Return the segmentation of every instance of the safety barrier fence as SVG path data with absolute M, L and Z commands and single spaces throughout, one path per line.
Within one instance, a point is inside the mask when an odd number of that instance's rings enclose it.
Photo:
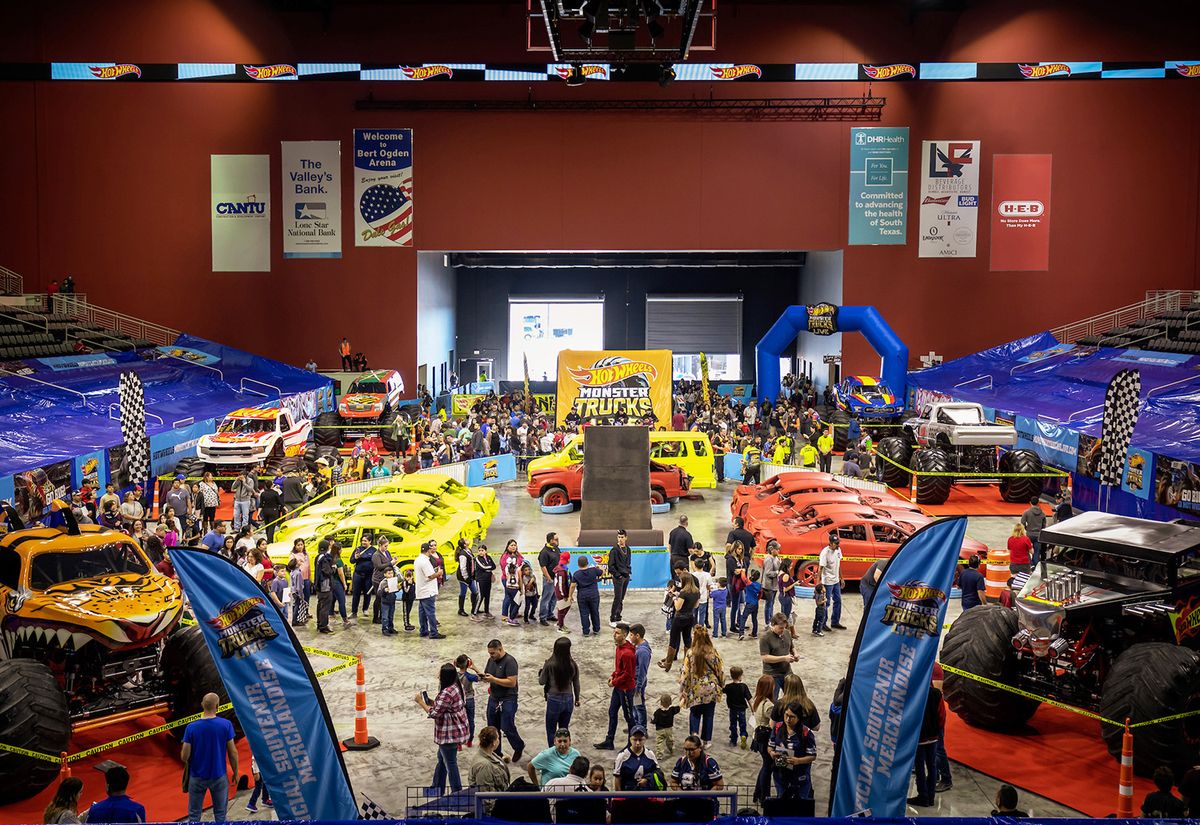
M 181 335 L 179 331 L 141 319 L 93 305 L 88 302 L 86 294 L 59 294 L 53 296 L 49 304 L 49 308 L 53 314 L 68 316 L 81 325 L 94 326 L 113 331 L 132 338 L 146 340 L 158 346 L 169 346 Z
M 1193 293 L 1176 290 L 1147 291 L 1145 300 L 1052 329 L 1051 333 L 1062 343 L 1072 343 L 1083 337 L 1101 335 L 1119 327 L 1125 326 L 1172 311 L 1177 311 L 1190 305 L 1193 301 Z
M 599 814 L 598 822 L 602 820 L 607 809 L 611 816 L 612 809 L 620 809 L 623 800 L 658 800 L 678 808 L 679 818 L 674 821 L 688 822 L 703 821 L 719 815 L 734 815 L 738 810 L 739 792 L 733 789 L 718 791 L 670 791 L 668 795 L 660 791 L 591 791 L 585 797 L 576 792 L 559 793 L 479 792 L 472 794 L 473 813 L 477 817 L 483 816 L 485 803 L 510 800 L 524 808 L 534 800 L 555 800 L 557 805 L 566 807 L 567 803 L 581 803 L 595 808 Z M 645 810 L 642 802 L 638 807 L 639 812 Z M 618 810 L 617 821 L 621 818 Z
M 23 279 L 21 275 L 5 267 L 0 266 L 0 294 L 12 296 L 19 296 L 24 292 L 23 285 Z

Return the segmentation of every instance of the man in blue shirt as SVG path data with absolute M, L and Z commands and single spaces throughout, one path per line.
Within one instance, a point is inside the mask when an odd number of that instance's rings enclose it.
M 226 822 L 229 786 L 226 758 L 236 780 L 238 773 L 238 756 L 233 725 L 229 720 L 216 716 L 220 698 L 214 693 L 208 693 L 202 699 L 202 718 L 187 725 L 184 732 L 181 759 L 188 767 L 188 821 L 200 821 L 205 795 L 211 793 L 214 821 Z
M 959 579 L 959 585 L 961 592 L 961 604 L 963 611 L 982 604 L 986 599 L 986 585 L 985 578 L 979 571 L 980 560 L 978 555 L 972 555 L 969 560 L 968 567 L 961 572 Z
M 630 626 L 630 642 L 635 646 L 635 685 L 633 701 L 634 724 L 645 728 L 647 721 L 645 698 L 649 669 L 652 659 L 652 647 L 645 639 L 645 627 L 638 622 Z
M 107 798 L 91 805 L 87 813 L 86 820 L 90 823 L 143 823 L 147 820 L 144 806 L 130 799 L 126 793 L 129 781 L 129 774 L 126 768 L 118 765 L 111 768 L 105 773 Z
M 568 601 L 574 600 L 576 596 L 580 612 L 583 636 L 599 635 L 600 631 L 599 607 L 600 597 L 598 586 L 602 573 L 598 567 L 589 566 L 589 557 L 585 554 L 578 558 L 579 569 L 571 575 L 572 583 Z
M 224 545 L 224 538 L 226 530 L 225 523 L 217 519 L 213 524 L 211 529 L 201 540 L 201 544 L 212 553 L 220 553 Z
M 652 773 L 659 768 L 653 753 L 645 748 L 646 730 L 640 725 L 636 725 L 630 730 L 629 745 L 617 754 L 614 770 L 615 790 L 624 791 L 658 790 L 651 782 Z

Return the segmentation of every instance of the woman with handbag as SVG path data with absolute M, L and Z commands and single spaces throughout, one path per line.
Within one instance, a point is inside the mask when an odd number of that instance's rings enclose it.
M 756 683 L 755 693 L 750 705 L 755 724 L 751 750 L 760 754 L 762 763 L 756 780 L 753 801 L 759 804 L 769 796 L 772 775 L 773 761 L 768 748 L 772 728 L 771 715 L 774 708 L 775 678 L 765 674 Z
M 679 705 L 690 709 L 690 733 L 699 736 L 705 747 L 710 746 L 716 702 L 722 695 L 724 684 L 724 664 L 722 658 L 713 645 L 707 628 L 701 626 L 693 628 L 691 645 L 685 650 L 680 675 Z
M 734 541 L 731 546 L 730 553 L 726 555 L 727 583 L 729 591 L 730 621 L 730 633 L 742 633 L 739 621 L 742 612 L 743 594 L 745 586 L 742 574 L 747 571 L 746 551 L 742 541 Z

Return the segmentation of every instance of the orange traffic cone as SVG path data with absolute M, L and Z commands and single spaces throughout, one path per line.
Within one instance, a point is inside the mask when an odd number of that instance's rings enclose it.
M 62 751 L 60 755 L 61 759 L 61 763 L 59 781 L 63 780 L 72 776 L 72 773 L 68 759 L 68 754 Z
M 375 738 L 368 735 L 367 723 L 366 702 L 365 673 L 361 654 L 359 654 L 357 668 L 355 712 L 355 733 L 353 738 L 343 740 L 342 745 L 348 750 L 368 750 L 379 746 L 380 742 Z
M 1119 792 L 1117 810 L 1117 818 L 1133 818 L 1133 738 L 1129 728 L 1130 721 L 1127 717 L 1125 724 L 1125 730 L 1123 735 L 1122 750 L 1120 765 Z

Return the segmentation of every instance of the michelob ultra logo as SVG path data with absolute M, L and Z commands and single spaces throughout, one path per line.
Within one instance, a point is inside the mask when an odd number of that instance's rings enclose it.
M 252 66 L 248 65 L 244 67 L 245 73 L 250 77 L 256 80 L 269 80 L 284 77 L 296 77 L 298 74 L 296 67 L 290 64 L 273 64 L 262 66 Z
M 741 64 L 729 67 L 710 67 L 715 79 L 720 80 L 735 80 L 751 74 L 761 79 L 762 71 L 759 66 L 752 64 Z
M 1019 68 L 1022 75 L 1027 78 L 1036 79 L 1059 75 L 1071 76 L 1071 69 L 1066 63 L 1050 63 L 1038 65 L 1019 64 Z
M 594 75 L 607 76 L 607 72 L 604 66 L 591 64 L 580 66 L 580 73 L 586 78 Z M 575 71 L 574 66 L 559 66 L 556 70 L 559 77 L 565 79 L 569 78 Z
M 1176 64 L 1175 69 L 1181 76 L 1188 77 L 1200 77 L 1200 64 Z
M 137 65 L 131 64 L 114 64 L 116 65 L 99 67 L 93 66 L 88 68 L 97 79 L 108 80 L 119 78 L 123 76 L 132 74 L 139 78 L 142 76 L 142 71 Z
M 443 65 L 429 65 L 431 66 L 411 67 L 401 67 L 406 77 L 415 80 L 425 80 L 437 76 L 444 75 L 448 77 L 453 77 L 453 71 L 449 66 Z
M 910 64 L 891 64 L 882 66 L 863 66 L 864 72 L 872 79 L 889 79 L 903 75 L 907 75 L 916 78 L 916 68 Z
M 582 386 L 597 387 L 610 385 L 638 375 L 645 375 L 651 382 L 657 378 L 657 369 L 650 363 L 643 361 L 626 361 L 619 363 L 602 366 L 593 365 L 587 368 L 569 368 L 569 373 L 576 382 Z

